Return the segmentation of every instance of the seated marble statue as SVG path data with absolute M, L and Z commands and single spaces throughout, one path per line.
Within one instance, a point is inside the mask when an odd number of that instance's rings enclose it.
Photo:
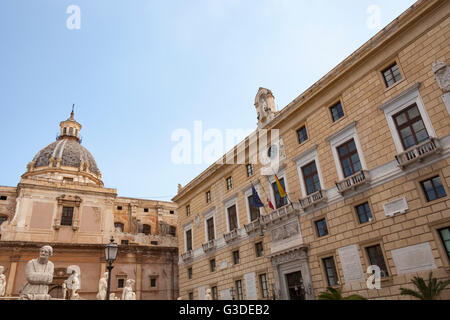
M 4 271 L 4 267 L 2 266 L 0 266 L 0 297 L 3 297 L 5 295 L 6 285 L 6 277 L 3 273 Z
M 133 286 L 135 282 L 133 279 L 128 279 L 126 282 L 126 286 L 123 290 L 122 295 L 122 300 L 136 300 L 136 296 L 134 292 L 133 291 Z
M 27 282 L 24 285 L 20 291 L 20 300 L 50 300 L 51 297 L 48 293 L 48 285 L 52 283 L 53 279 L 54 267 L 53 263 L 48 259 L 53 255 L 53 250 L 51 246 L 43 246 L 40 250 L 40 254 L 39 258 L 30 260 L 27 264 L 25 272 Z

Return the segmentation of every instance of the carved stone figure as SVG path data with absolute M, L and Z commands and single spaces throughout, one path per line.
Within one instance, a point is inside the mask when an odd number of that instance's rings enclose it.
M 49 300 L 52 298 L 48 293 L 48 285 L 52 283 L 53 279 L 54 267 L 53 263 L 48 259 L 53 255 L 53 250 L 51 246 L 43 246 L 40 250 L 40 255 L 38 259 L 33 259 L 27 263 L 25 274 L 27 282 L 24 285 L 20 291 L 20 300 Z
M 80 270 L 79 266 L 73 265 L 68 267 L 66 273 L 71 275 L 69 277 L 65 282 L 66 286 L 69 291 L 69 299 L 72 300 L 79 300 L 80 298 L 78 293 L 77 292 L 81 287 Z
M 121 300 L 119 298 L 115 296 L 115 293 L 111 293 L 110 296 L 110 300 Z
M 204 299 L 207 300 L 212 300 L 211 289 L 208 288 L 206 291 L 206 293 Z
M 136 281 L 132 279 L 128 279 L 126 282 L 126 285 L 122 293 L 122 300 L 136 300 L 136 296 L 134 292 L 133 291 L 133 286 L 135 282 Z
M 255 105 L 257 114 L 258 124 L 258 129 L 263 127 L 274 118 L 274 115 L 276 111 L 273 94 L 270 90 L 263 88 L 259 88 L 258 92 L 255 98 Z
M 450 93 L 450 66 L 443 62 L 438 61 L 433 64 L 433 71 L 435 75 L 436 80 L 441 89 L 446 93 Z
M 109 272 L 105 272 L 102 278 L 100 278 L 99 283 L 99 287 L 97 296 L 97 300 L 106 300 L 107 289 L 108 273 Z
M 62 288 L 63 300 L 66 300 L 67 294 L 67 286 L 65 282 L 62 283 Z
M 3 273 L 4 271 L 4 267 L 2 266 L 0 266 L 0 297 L 1 297 L 5 296 L 6 286 L 6 277 Z

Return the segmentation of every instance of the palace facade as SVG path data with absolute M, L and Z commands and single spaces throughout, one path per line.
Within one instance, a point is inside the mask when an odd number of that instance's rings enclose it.
M 280 111 L 276 110 L 273 93 L 261 87 L 255 100 L 259 128 L 224 157 L 223 164 L 215 163 L 178 191 L 173 200 L 178 204 L 179 294 L 185 299 L 204 299 L 206 289 L 211 289 L 214 299 L 315 299 L 329 287 L 342 289 L 343 295 L 358 294 L 371 299 L 402 299 L 400 287 L 412 288 L 410 280 L 417 275 L 427 278 L 430 271 L 439 279 L 450 279 L 450 17 L 450 2 L 443 0 L 421 0 L 416 3 L 325 76 Z M 251 150 L 256 140 L 269 159 L 275 154 L 280 158 L 280 163 L 273 173 L 263 173 L 260 157 Z M 279 139 L 266 144 L 259 134 L 265 130 L 274 132 L 279 131 Z M 370 288 L 371 265 L 381 278 L 380 287 Z M 252 204 L 252 184 L 257 191 L 265 207 L 259 209 Z M 289 196 L 282 199 L 275 180 L 275 173 Z M 442 299 L 450 299 L 450 289 L 442 293 Z M 225 164 L 230 155 L 235 164 Z M 275 208 L 269 209 L 268 199 Z
M 54 254 L 50 259 L 55 267 L 53 282 L 49 288 L 50 295 L 55 298 L 62 298 L 62 283 L 70 276 L 66 272 L 69 266 L 79 266 L 81 274 L 81 288 L 79 292 L 81 299 L 96 299 L 99 280 L 106 270 L 104 247 L 112 236 L 119 245 L 119 252 L 112 271 L 111 282 L 111 292 L 120 298 L 127 279 L 136 280 L 134 289 L 138 300 L 169 300 L 178 298 L 178 277 L 176 228 L 177 224 L 176 207 L 174 203 L 149 200 L 118 197 L 116 189 L 105 188 L 102 179 L 102 175 L 92 154 L 81 145 L 80 136 L 81 125 L 75 120 L 73 110 L 68 120 L 60 122 L 60 133 L 57 140 L 38 152 L 31 162 L 27 165 L 27 171 L 23 174 L 17 187 L 0 187 L 0 265 L 4 266 L 7 280 L 6 297 L 17 297 L 21 288 L 25 282 L 25 268 L 28 261 L 38 256 L 40 247 L 44 245 L 52 245 Z

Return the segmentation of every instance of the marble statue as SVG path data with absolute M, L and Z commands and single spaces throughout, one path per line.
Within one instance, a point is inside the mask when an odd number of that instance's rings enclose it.
M 77 291 L 81 288 L 80 272 L 80 268 L 77 266 L 73 265 L 68 267 L 66 273 L 70 274 L 69 278 L 65 281 L 67 289 L 70 291 L 69 298 L 71 300 L 77 300 L 81 299 Z
M 63 300 L 66 300 L 67 294 L 67 286 L 65 282 L 62 283 L 62 288 Z
M 121 300 L 119 298 L 115 296 L 115 293 L 111 293 L 110 296 L 110 300 Z
M 105 272 L 103 276 L 99 281 L 99 287 L 97 296 L 97 300 L 106 300 L 107 289 L 108 273 L 109 272 Z
M 136 281 L 132 279 L 128 279 L 126 282 L 126 285 L 122 293 L 122 300 L 136 300 L 136 296 L 134 292 L 133 291 L 133 286 L 135 282 Z
M 5 296 L 6 286 L 6 276 L 3 274 L 4 270 L 4 266 L 0 266 L 0 297 L 1 297 Z
M 39 258 L 33 259 L 28 262 L 25 270 L 26 282 L 20 291 L 20 300 L 49 300 L 52 298 L 48 293 L 48 285 L 52 283 L 53 279 L 54 267 L 53 263 L 48 259 L 53 255 L 53 250 L 51 246 L 46 245 L 41 248 Z
M 204 299 L 205 300 L 212 300 L 211 291 L 212 290 L 208 288 L 206 291 L 206 293 Z

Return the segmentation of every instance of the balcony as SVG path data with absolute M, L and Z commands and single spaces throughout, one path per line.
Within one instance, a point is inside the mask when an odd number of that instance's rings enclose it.
M 205 253 L 210 251 L 214 249 L 215 249 L 216 245 L 215 239 L 214 239 L 212 240 L 211 240 L 204 244 L 202 244 L 203 250 Z
M 186 252 L 182 254 L 181 253 L 181 257 L 183 261 L 187 261 L 193 258 L 193 252 L 194 251 L 190 250 Z
M 343 194 L 345 192 L 349 190 L 355 190 L 358 186 L 363 185 L 369 182 L 369 175 L 368 171 L 363 170 L 349 177 L 342 181 L 336 183 L 337 188 L 339 193 Z
M 235 240 L 239 237 L 238 230 L 239 229 L 235 229 L 229 233 L 225 234 L 224 233 L 224 238 L 227 243 L 229 243 Z
M 314 193 L 303 199 L 299 200 L 300 206 L 301 209 L 306 210 L 311 207 L 316 205 L 317 204 L 326 200 L 326 196 L 325 191 L 321 190 L 315 193 Z
M 262 225 L 266 225 L 272 223 L 274 224 L 285 218 L 289 217 L 293 214 L 300 214 L 300 209 L 295 207 L 299 205 L 295 203 L 292 203 L 278 209 L 274 211 L 267 215 L 261 216 L 261 223 Z
M 255 232 L 259 232 L 261 229 L 261 217 L 256 220 L 250 223 L 251 224 L 244 225 L 245 231 L 246 229 L 247 234 L 250 234 Z
M 423 161 L 426 157 L 441 151 L 441 148 L 436 138 L 430 138 L 430 139 L 422 143 L 411 148 L 400 154 L 395 156 L 399 166 L 403 169 L 410 164 L 419 161 Z

